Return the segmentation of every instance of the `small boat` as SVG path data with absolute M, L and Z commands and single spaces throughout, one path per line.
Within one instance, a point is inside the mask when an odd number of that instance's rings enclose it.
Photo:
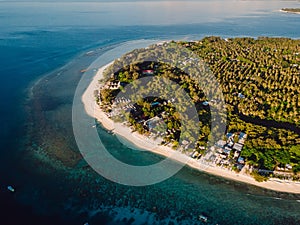
M 114 134 L 114 129 L 110 130 L 108 130 L 107 133 L 110 134 L 114 135 L 115 133 Z
M 90 51 L 85 54 L 87 55 L 91 55 L 95 52 L 94 51 Z
M 11 192 L 15 192 L 15 190 L 12 186 L 8 186 L 7 189 Z
M 199 215 L 199 220 L 203 222 L 207 222 L 208 220 L 208 218 L 207 217 L 203 215 Z

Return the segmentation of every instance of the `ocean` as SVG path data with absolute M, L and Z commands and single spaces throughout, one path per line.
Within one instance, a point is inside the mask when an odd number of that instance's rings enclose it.
M 1 86 L 0 93 L 0 155 L 0 224 L 22 225 L 33 224 L 102 224 L 199 224 L 198 215 L 203 214 L 208 216 L 209 224 L 300 224 L 300 195 L 273 192 L 199 172 L 186 167 L 168 180 L 151 186 L 141 187 L 122 186 L 109 181 L 92 171 L 83 160 L 78 159 L 79 163 L 74 164 L 78 156 L 72 131 L 71 110 L 74 92 L 81 77 L 80 71 L 92 63 L 95 58 L 125 42 L 144 39 L 195 40 L 211 35 L 226 37 L 247 36 L 255 37 L 268 36 L 300 38 L 300 15 L 278 12 L 283 7 L 296 7 L 299 3 L 291 1 L 282 1 L 197 0 L 193 1 L 140 1 L 62 2 L 18 2 L 0 1 L 0 82 Z M 98 132 L 105 141 L 105 145 L 117 157 L 129 163 L 139 162 L 149 164 L 159 161 L 162 157 L 144 151 L 142 155 L 136 155 L 135 147 L 125 143 L 98 126 Z M 16 193 L 9 193 L 6 189 L 6 185 L 13 185 L 16 189 Z M 56 153 L 57 159 L 44 153 L 50 150 Z M 90 57 L 85 54 L 92 50 L 97 52 Z

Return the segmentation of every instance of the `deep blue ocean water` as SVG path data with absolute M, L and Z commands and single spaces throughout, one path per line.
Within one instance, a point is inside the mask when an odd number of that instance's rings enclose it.
M 28 113 L 32 107 L 28 102 L 30 90 L 38 80 L 91 49 L 102 48 L 103 53 L 112 46 L 129 40 L 148 39 L 199 39 L 208 35 L 216 35 L 224 37 L 247 36 L 281 36 L 295 38 L 300 38 L 300 16 L 278 12 L 280 8 L 297 6 L 297 2 L 281 1 L 236 1 L 232 0 L 218 1 L 195 1 L 97 2 L 84 3 L 64 2 L 55 3 L 47 2 L 0 2 L 0 115 L 0 200 L 1 212 L 0 224 L 81 224 L 88 219 L 93 224 L 125 224 L 130 224 L 129 218 L 135 217 L 133 224 L 141 224 L 147 220 L 167 223 L 167 217 L 175 223 L 176 219 L 183 221 L 195 222 L 194 217 L 201 213 L 207 213 L 212 224 L 299 224 L 300 203 L 295 200 L 298 196 L 277 194 L 207 175 L 185 168 L 174 177 L 162 183 L 144 188 L 134 188 L 114 184 L 89 171 L 82 171 L 80 167 L 65 173 L 49 167 L 47 163 L 34 162 L 24 158 L 28 134 Z M 53 103 L 50 98 L 42 98 L 46 106 L 52 105 L 53 110 L 63 114 L 57 120 L 68 122 L 68 107 L 72 101 L 72 94 L 62 92 Z M 106 137 L 107 145 L 114 149 L 122 149 L 127 157 L 134 157 L 127 148 L 117 143 L 117 139 L 99 127 L 100 134 Z M 14 185 L 18 191 L 14 194 L 8 193 L 6 186 L 10 184 Z M 152 161 L 160 157 L 149 153 L 143 160 Z M 50 80 L 54 86 L 65 81 L 63 77 Z M 65 86 L 71 89 L 77 86 L 75 77 Z M 51 97 L 56 90 L 46 89 L 45 93 Z

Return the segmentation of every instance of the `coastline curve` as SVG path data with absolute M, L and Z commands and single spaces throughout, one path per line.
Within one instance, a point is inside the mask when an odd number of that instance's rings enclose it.
M 138 48 L 144 48 L 152 44 L 158 43 L 158 40 L 141 40 L 136 41 L 127 42 L 122 45 L 103 54 L 90 66 L 78 84 L 74 97 L 72 109 L 72 115 L 73 131 L 78 147 L 84 158 L 93 169 L 101 175 L 110 180 L 124 185 L 139 186 L 151 185 L 165 180 L 178 172 L 190 159 L 178 151 L 173 151 L 171 155 L 159 163 L 147 166 L 135 166 L 126 164 L 114 158 L 105 148 L 98 136 L 97 130 L 91 128 L 95 122 L 94 117 L 91 112 L 87 115 L 83 105 L 81 97 L 85 92 L 86 88 L 91 81 L 92 72 L 107 64 L 113 60 L 128 52 Z M 214 76 L 206 65 L 192 52 L 171 42 L 172 43 L 161 43 L 157 45 L 157 51 L 162 50 L 166 53 L 163 57 L 154 57 L 135 60 L 125 60 L 125 64 L 129 65 L 138 61 L 146 61 L 165 62 L 176 68 L 179 68 L 194 78 L 202 88 L 208 100 L 214 100 L 214 105 L 210 107 L 211 111 L 211 130 L 212 134 L 208 144 L 208 148 L 212 147 L 215 140 L 225 133 L 226 123 L 226 113 L 224 101 L 220 87 Z M 213 152 L 208 152 L 200 164 L 204 167 L 208 167 L 208 162 Z M 191 115 L 185 118 L 195 118 L 195 110 L 187 110 Z M 96 105 L 94 99 L 89 108 L 94 112 Z M 194 137 L 197 141 L 197 129 L 195 129 Z M 198 69 L 199 74 L 195 73 Z M 173 61 L 174 57 L 174 52 L 176 57 Z M 177 62 L 186 62 L 181 64 Z M 197 119 L 193 123 L 197 123 Z M 93 98 L 93 96 L 88 97 Z

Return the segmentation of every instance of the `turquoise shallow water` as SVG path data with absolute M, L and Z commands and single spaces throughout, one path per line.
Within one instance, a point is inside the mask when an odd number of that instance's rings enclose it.
M 186 167 L 174 176 L 166 181 L 151 186 L 141 187 L 132 187 L 117 184 L 107 180 L 96 173 L 88 166 L 84 160 L 80 160 L 78 164 L 72 165 L 71 169 L 65 169 L 59 164 L 55 165 L 60 169 L 52 169 L 46 164 L 41 164 L 35 176 L 43 176 L 50 192 L 42 191 L 37 193 L 35 201 L 46 200 L 42 208 L 40 204 L 38 210 L 42 213 L 48 210 L 54 213 L 65 212 L 66 218 L 75 217 L 83 221 L 87 219 L 97 224 L 107 223 L 126 224 L 130 221 L 134 224 L 141 224 L 150 220 L 149 224 L 167 224 L 171 221 L 176 224 L 198 224 L 197 215 L 202 214 L 207 215 L 211 224 L 288 224 L 297 224 L 299 217 L 299 196 L 295 195 L 278 193 L 231 181 L 196 171 Z M 72 135 L 70 114 L 72 99 L 65 96 L 71 96 L 72 82 L 66 83 L 64 76 L 69 76 L 71 71 L 77 71 L 86 59 L 85 55 L 72 63 L 58 76 L 54 74 L 44 79 L 33 89 L 37 91 L 31 105 L 35 107 L 34 118 L 39 118 L 40 123 L 38 125 L 39 132 L 33 132 L 36 145 L 41 147 L 34 146 L 30 149 L 36 152 L 38 156 L 45 160 L 42 153 L 49 148 L 58 151 L 66 146 L 76 152 Z M 137 152 L 135 146 L 113 135 L 98 125 L 97 130 L 106 148 L 118 159 L 133 165 L 146 165 L 156 163 L 164 158 L 149 152 Z M 40 164 L 39 160 L 28 158 L 29 163 Z M 74 74 L 72 79 L 78 80 Z M 41 131 L 41 124 L 45 124 Z M 33 199 L 24 199 L 29 202 Z M 57 89 L 52 93 L 53 87 Z M 49 181 L 46 177 L 50 177 L 51 183 Z M 42 188 L 38 182 L 37 187 Z M 43 139 L 46 134 L 47 140 Z M 71 160 L 67 158 L 66 163 Z M 56 198 L 51 198 L 54 194 Z
M 201 1 L 191 4 L 185 2 L 174 4 L 173 13 L 169 11 L 171 2 L 139 4 L 129 3 L 107 3 L 103 5 L 94 3 L 79 4 L 61 3 L 59 7 L 46 3 L 28 3 L 16 4 L 8 2 L 1 2 L 0 39 L 0 58 L 1 62 L 0 73 L 1 92 L 0 99 L 1 113 L 0 188 L 1 224 L 82 224 L 87 220 L 92 224 L 144 224 L 147 220 L 151 224 L 188 224 L 199 223 L 195 218 L 200 214 L 207 214 L 210 224 L 299 224 L 300 196 L 278 193 L 227 180 L 185 168 L 168 180 L 152 186 L 142 187 L 131 187 L 115 184 L 98 175 L 89 168 L 83 160 L 79 160 L 77 164 L 72 163 L 81 156 L 76 154 L 77 148 L 72 134 L 71 109 L 74 92 L 77 84 L 82 75 L 79 71 L 87 66 L 93 61 L 93 57 L 86 57 L 84 53 L 98 48 L 98 56 L 124 41 L 150 38 L 163 39 L 181 38 L 198 39 L 206 35 L 237 36 L 286 36 L 296 38 L 300 37 L 299 27 L 300 23 L 299 16 L 279 13 L 275 9 L 295 4 L 291 2 L 260 2 L 256 4 L 242 1 L 236 6 L 230 1 L 226 7 L 216 1 Z M 129 148 L 99 126 L 98 131 L 107 146 L 116 157 L 129 163 L 152 164 L 163 158 L 148 152 L 136 153 L 134 145 Z M 68 167 L 63 167 L 58 160 L 51 161 L 42 152 L 50 149 L 57 152 L 61 159 L 68 163 Z M 5 192 L 5 186 L 9 184 L 13 184 L 17 191 L 15 195 Z M 153 19 L 153 8 L 159 10 L 160 14 Z M 139 20 L 131 16 L 130 12 L 138 13 Z M 32 95 L 27 96 L 33 86 Z M 66 62 L 70 64 L 61 68 Z

